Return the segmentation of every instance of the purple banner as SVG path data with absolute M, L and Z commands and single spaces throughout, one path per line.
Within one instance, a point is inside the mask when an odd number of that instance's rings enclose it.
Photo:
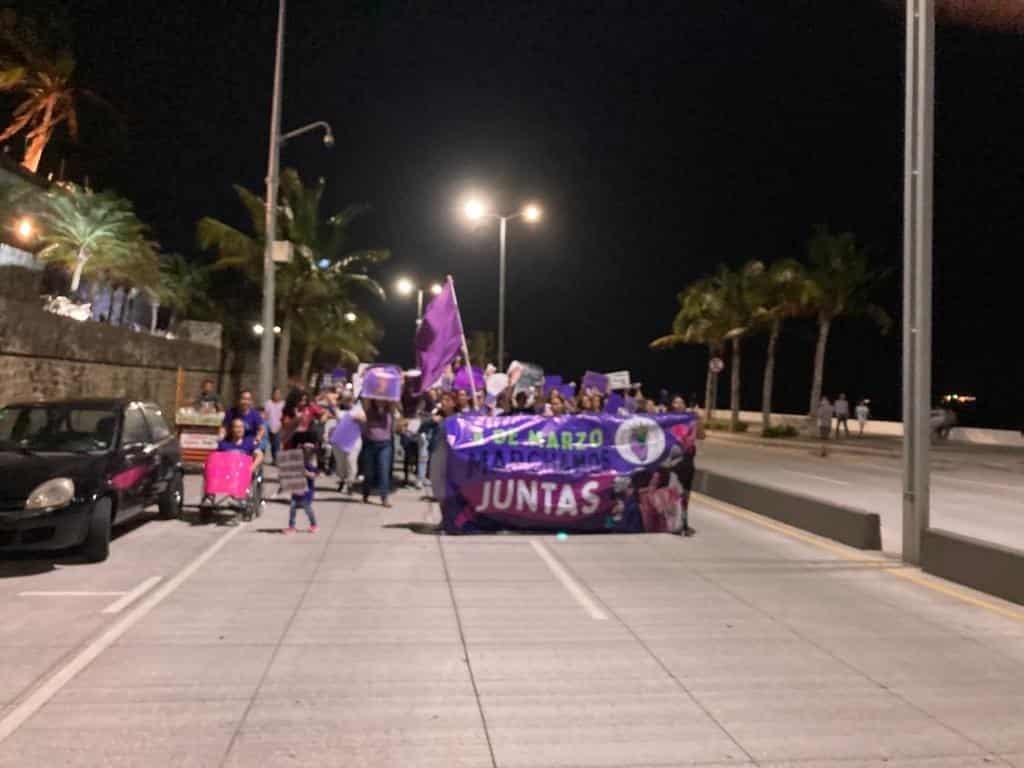
M 604 414 L 581 414 L 554 418 L 535 416 L 488 417 L 475 415 L 457 416 L 446 419 L 445 487 L 442 508 L 444 529 L 450 533 L 472 533 L 505 529 L 611 532 L 679 532 L 685 523 L 689 487 L 692 479 L 696 417 L 690 413 L 623 417 Z

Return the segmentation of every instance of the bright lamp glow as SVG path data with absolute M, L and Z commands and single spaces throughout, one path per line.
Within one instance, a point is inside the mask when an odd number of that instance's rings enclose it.
M 432 295 L 436 296 L 440 294 L 443 289 L 442 285 L 438 283 L 435 283 L 431 285 L 430 291 Z
M 261 323 L 257 323 L 252 326 L 252 330 L 255 335 L 259 336 L 263 334 L 264 330 L 264 326 Z
M 31 239 L 36 231 L 32 220 L 27 217 L 22 217 L 16 224 L 15 230 L 18 237 L 23 241 L 27 241 Z
M 396 290 L 400 295 L 407 296 L 411 294 L 415 289 L 413 282 L 409 278 L 403 277 L 395 283 Z
M 523 210 L 523 216 L 527 221 L 532 222 L 539 221 L 542 216 L 542 210 L 537 204 L 528 204 Z
M 352 312 L 348 312 L 344 315 L 344 319 L 349 323 L 355 323 L 357 319 L 356 313 Z
M 463 208 L 464 213 L 467 218 L 472 221 L 478 221 L 486 215 L 487 211 L 487 206 L 481 199 L 473 198 L 466 201 Z

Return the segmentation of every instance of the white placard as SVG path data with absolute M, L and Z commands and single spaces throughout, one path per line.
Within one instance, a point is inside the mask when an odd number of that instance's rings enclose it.
M 608 385 L 609 390 L 618 390 L 629 389 L 631 385 L 630 374 L 628 370 L 607 373 Z
M 182 449 L 216 450 L 218 446 L 218 437 L 216 433 L 201 432 L 191 432 L 183 431 L 180 436 L 179 442 Z
M 279 452 L 277 459 L 277 464 L 279 471 L 280 491 L 288 495 L 305 493 L 308 489 L 303 453 L 303 449 L 292 449 Z

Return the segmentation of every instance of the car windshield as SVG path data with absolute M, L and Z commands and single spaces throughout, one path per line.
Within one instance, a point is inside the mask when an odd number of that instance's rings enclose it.
M 103 452 L 111 450 L 114 444 L 117 421 L 117 413 L 110 409 L 67 405 L 42 404 L 0 408 L 0 449 L 40 452 Z

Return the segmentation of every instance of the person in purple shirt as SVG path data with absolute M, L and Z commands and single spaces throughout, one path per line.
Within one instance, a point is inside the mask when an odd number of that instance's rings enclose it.
M 251 390 L 242 390 L 239 396 L 238 405 L 228 409 L 223 420 L 222 435 L 226 435 L 235 419 L 239 419 L 244 423 L 246 437 L 252 437 L 258 447 L 262 442 L 265 432 L 264 420 L 257 410 L 252 407 L 253 398 Z
M 259 445 L 254 438 L 245 434 L 246 426 L 242 418 L 234 418 L 230 424 L 229 433 L 226 438 L 218 442 L 217 450 L 221 452 L 232 451 L 237 451 L 245 453 L 253 458 L 252 472 L 256 472 L 263 460 L 263 452 L 259 449 Z
M 360 455 L 360 467 L 364 479 L 362 492 L 363 502 L 367 503 L 371 493 L 379 493 L 382 505 L 386 507 L 390 506 L 389 499 L 393 453 L 394 415 L 396 408 L 394 403 L 377 399 L 363 398 L 363 409 L 353 413 L 353 419 L 360 422 L 362 431 L 362 447 Z

